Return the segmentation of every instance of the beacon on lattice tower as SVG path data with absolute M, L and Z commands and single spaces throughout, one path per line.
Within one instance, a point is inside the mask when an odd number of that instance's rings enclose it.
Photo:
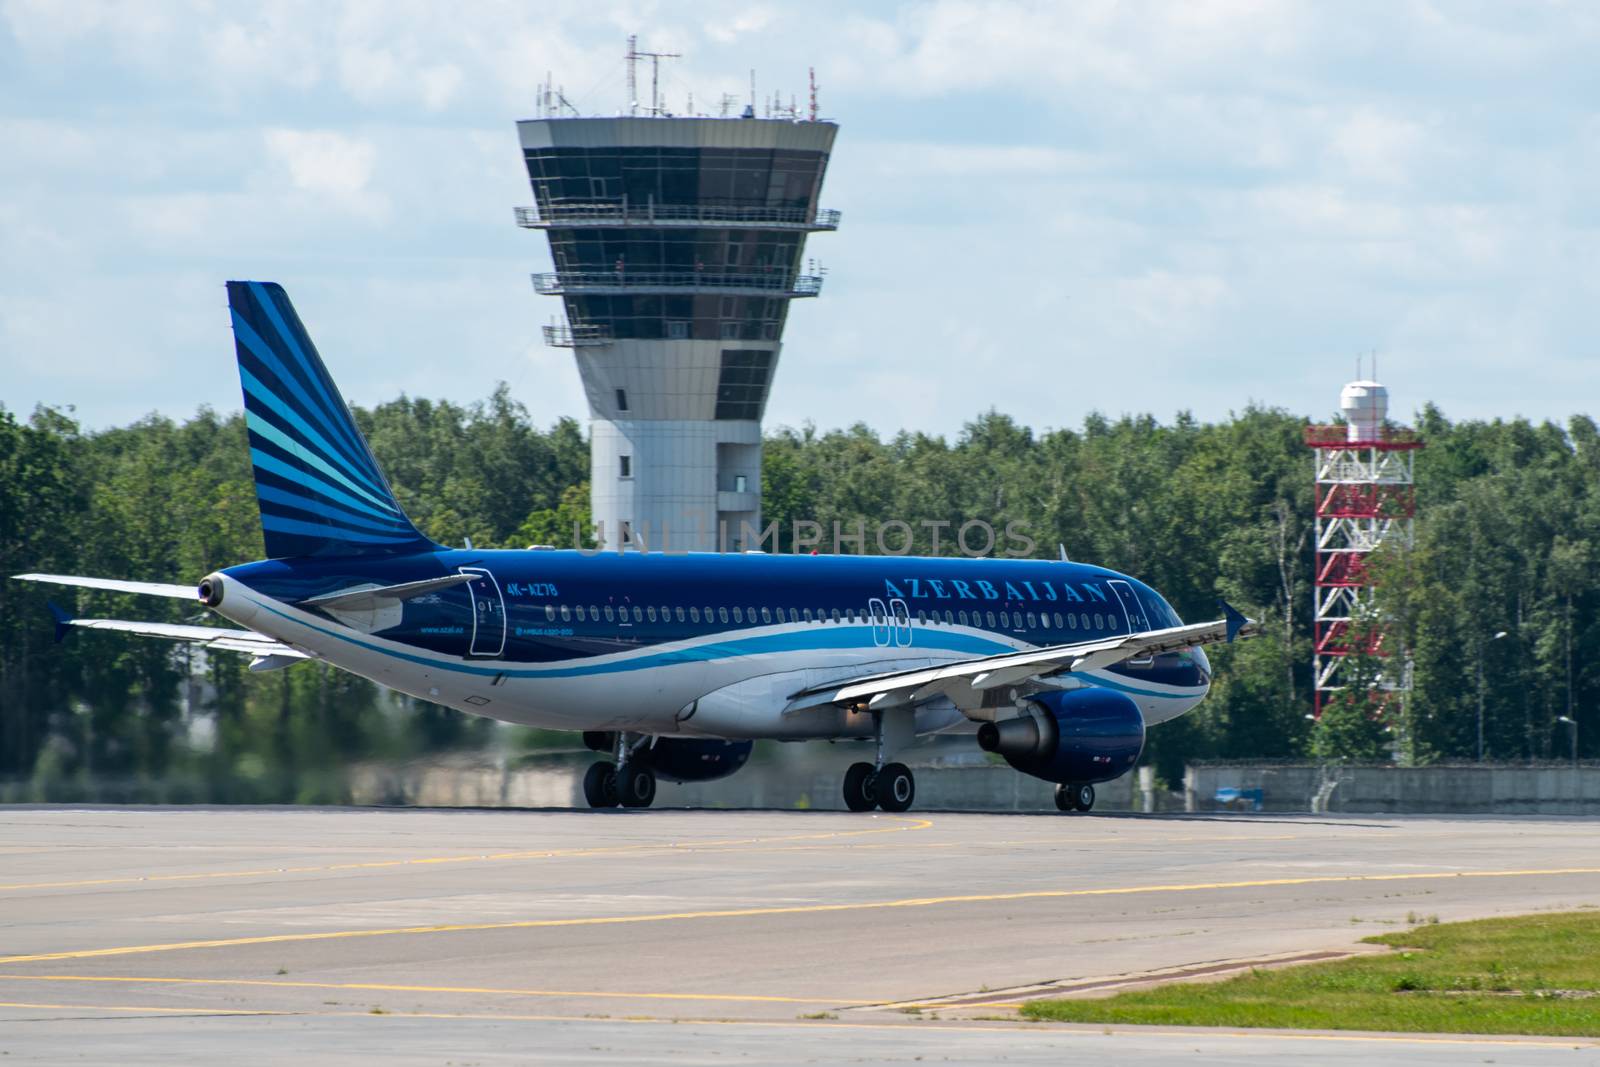
M 1412 545 L 1415 510 L 1414 454 L 1425 445 L 1414 431 L 1388 426 L 1388 390 L 1375 380 L 1358 380 L 1345 385 L 1339 398 L 1344 425 L 1306 427 L 1305 444 L 1314 449 L 1316 486 L 1313 672 L 1316 714 L 1320 717 L 1326 699 L 1351 685 L 1349 658 L 1355 651 L 1352 624 L 1363 619 L 1375 619 L 1374 588 L 1365 560 L 1383 544 L 1397 542 L 1408 549 Z M 1364 651 L 1377 657 L 1380 668 L 1374 687 L 1381 703 L 1410 689 L 1412 672 L 1408 651 L 1376 632 L 1366 639 Z

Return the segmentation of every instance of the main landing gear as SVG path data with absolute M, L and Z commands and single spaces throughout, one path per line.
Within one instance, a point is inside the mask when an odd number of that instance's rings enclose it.
M 1095 790 L 1092 784 L 1061 784 L 1056 786 L 1054 796 L 1057 809 L 1064 812 L 1074 811 L 1087 812 L 1092 809 L 1095 799 Z
M 627 735 L 604 732 L 584 732 L 585 745 L 596 752 L 615 748 L 617 763 L 602 759 L 591 765 L 584 774 L 583 789 L 585 800 L 591 808 L 649 808 L 655 799 L 657 782 L 654 771 L 641 760 L 635 761 L 628 758 L 636 746 Z
M 858 762 L 848 767 L 843 784 L 843 798 L 848 809 L 852 811 L 866 811 L 876 807 L 888 812 L 897 813 L 909 810 L 915 797 L 915 782 L 911 770 L 901 763 L 887 763 L 879 771 L 872 763 Z
M 617 780 L 617 770 L 615 764 L 608 761 L 600 761 L 590 765 L 584 776 L 583 787 L 585 800 L 591 808 L 605 808 L 618 806 L 620 799 Z
M 649 808 L 655 799 L 657 782 L 654 772 L 648 767 L 633 763 L 624 763 L 620 768 L 609 761 L 598 761 L 590 766 L 584 775 L 583 788 L 585 801 L 592 808 Z

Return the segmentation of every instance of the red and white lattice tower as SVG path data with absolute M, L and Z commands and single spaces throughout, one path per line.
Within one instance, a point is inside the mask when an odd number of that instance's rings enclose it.
M 1379 546 L 1394 539 L 1407 548 L 1412 544 L 1415 507 L 1413 454 L 1424 446 L 1416 432 L 1386 427 L 1388 395 L 1384 385 L 1364 379 L 1347 384 L 1340 393 L 1344 425 L 1306 427 L 1304 442 L 1316 452 L 1316 557 L 1314 599 L 1314 680 L 1316 713 L 1319 717 L 1330 694 L 1348 687 L 1348 657 L 1357 650 L 1350 645 L 1352 621 L 1372 615 L 1373 584 L 1364 562 Z M 1411 687 L 1411 664 L 1406 649 L 1386 646 L 1381 633 L 1366 638 L 1364 651 L 1377 657 L 1381 669 L 1374 685 L 1380 705 Z

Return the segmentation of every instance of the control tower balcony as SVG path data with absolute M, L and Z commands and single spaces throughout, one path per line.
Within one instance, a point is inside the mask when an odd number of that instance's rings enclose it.
M 838 227 L 842 213 L 833 209 L 820 209 L 814 215 L 800 208 L 722 206 L 710 204 L 671 205 L 647 204 L 643 206 L 611 201 L 549 205 L 542 211 L 536 207 L 514 208 L 517 225 L 527 229 L 579 228 L 700 228 L 707 227 L 804 232 L 835 231 Z
M 583 348 L 588 347 L 603 347 L 612 344 L 614 340 L 611 326 L 603 324 L 554 324 L 543 326 L 543 333 L 546 344 L 553 347 Z
M 620 271 L 534 273 L 531 277 L 536 291 L 543 295 L 664 294 L 704 291 L 727 295 L 778 296 L 789 298 L 816 297 L 820 292 L 823 278 L 817 275 L 793 275 L 785 271 L 759 272 L 693 271 L 667 272 L 645 272 L 626 270 Z

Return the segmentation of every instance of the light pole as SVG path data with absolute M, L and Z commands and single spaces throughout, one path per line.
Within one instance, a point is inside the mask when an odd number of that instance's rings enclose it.
M 1557 721 L 1567 724 L 1569 728 L 1571 748 L 1571 759 L 1575 768 L 1578 762 L 1577 749 L 1577 735 L 1578 725 L 1575 719 L 1566 715 L 1558 716 Z
M 1481 763 L 1484 759 L 1484 725 L 1485 695 L 1483 669 L 1483 663 L 1487 642 L 1480 640 L 1479 654 L 1477 660 L 1477 686 L 1478 696 L 1477 719 L 1477 762 Z M 1497 640 L 1507 637 L 1507 631 L 1502 630 L 1494 634 L 1490 641 Z

